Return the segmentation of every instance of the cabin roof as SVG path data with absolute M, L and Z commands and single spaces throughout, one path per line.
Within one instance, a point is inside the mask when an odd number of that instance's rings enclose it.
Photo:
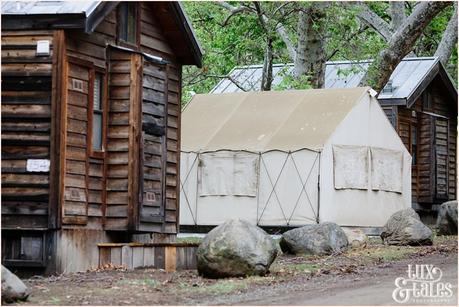
M 27 2 L 23 1 L 6 1 L 2 3 L 2 15 L 25 15 L 48 14 L 75 14 L 82 13 L 87 16 L 93 12 L 95 8 L 99 5 L 101 1 L 31 1 Z
M 321 149 L 330 136 L 344 118 L 370 91 L 369 87 L 342 89 L 325 89 L 259 92 L 245 92 L 218 94 L 196 94 L 182 112 L 182 136 L 181 150 L 197 152 L 227 149 L 232 150 L 243 150 L 259 152 L 271 150 L 279 150 L 292 151 L 306 148 L 313 150 Z
M 119 2 L 109 1 L 7 1 L 1 3 L 2 17 L 2 29 L 7 30 L 44 29 L 42 28 L 61 29 L 82 29 L 88 33 L 92 32 L 105 17 L 109 13 L 116 7 Z M 185 41 L 186 45 L 190 52 L 185 53 L 193 56 L 191 57 L 185 55 L 181 57 L 185 60 L 184 64 L 192 64 L 201 67 L 203 51 L 197 39 L 190 21 L 187 16 L 183 8 L 179 2 L 170 2 L 165 5 L 169 5 L 170 11 L 173 15 L 177 30 L 167 29 L 175 36 L 179 32 Z
M 457 91 L 454 86 L 452 81 L 443 66 L 436 57 L 418 57 L 416 58 L 406 58 L 402 60 L 391 75 L 392 91 L 388 83 L 378 96 L 378 100 L 383 103 L 392 104 L 405 104 L 410 105 L 421 94 L 423 90 L 439 72 L 452 95 L 457 96 Z M 357 87 L 362 79 L 372 60 L 366 60 L 364 61 L 332 61 L 326 62 L 325 81 L 325 88 L 348 88 Z M 230 78 L 222 79 L 209 93 L 220 93 L 241 92 L 244 91 L 231 80 L 233 80 L 247 91 L 259 91 L 261 86 L 262 69 L 262 65 L 253 65 L 236 67 L 229 73 Z M 293 63 L 287 64 L 277 64 L 273 65 L 273 89 L 281 83 L 284 75 L 293 75 Z

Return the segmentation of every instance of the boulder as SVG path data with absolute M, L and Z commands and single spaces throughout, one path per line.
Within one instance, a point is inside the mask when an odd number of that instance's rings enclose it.
M 407 209 L 401 210 L 393 214 L 386 223 L 382 230 L 381 237 L 384 243 L 390 245 L 432 245 L 432 231 L 425 225 L 421 221 L 419 215 L 411 208 Z
M 1 274 L 1 298 L 3 302 L 13 302 L 19 300 L 26 300 L 29 295 L 28 289 L 24 283 L 14 274 L 2 265 Z
M 264 275 L 268 273 L 270 266 L 277 256 L 277 249 L 274 240 L 262 229 L 246 221 L 237 219 L 238 220 L 229 220 L 210 231 L 199 246 L 196 254 L 198 274 L 211 278 L 238 277 L 253 275 Z
M 320 224 L 308 225 L 285 232 L 282 236 L 280 243 L 279 242 L 281 248 L 284 253 L 299 254 L 328 255 L 341 252 L 347 247 L 348 241 L 345 233 L 336 223 L 326 222 Z
M 440 205 L 438 212 L 437 220 L 436 225 L 438 231 L 437 234 L 440 235 L 458 235 L 458 217 L 457 200 L 449 201 L 444 203 Z
M 357 228 L 348 228 L 346 227 L 341 229 L 345 232 L 348 242 L 349 246 L 353 247 L 354 248 L 362 247 L 366 246 L 368 241 L 368 237 L 361 229 Z

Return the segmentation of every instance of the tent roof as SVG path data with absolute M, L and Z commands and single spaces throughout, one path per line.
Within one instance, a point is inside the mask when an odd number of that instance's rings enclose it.
M 344 89 L 324 89 L 287 91 L 249 92 L 218 94 L 197 94 L 182 112 L 182 140 L 181 147 L 182 151 L 192 151 L 196 152 L 220 150 L 224 149 L 233 150 L 244 150 L 258 152 L 273 150 L 293 151 L 306 148 L 316 150 L 321 149 L 338 125 L 356 104 L 360 102 L 364 95 L 369 95 L 370 87 Z
M 378 97 L 379 101 L 403 101 L 408 104 L 415 99 L 416 90 L 424 83 L 428 84 L 438 71 L 447 74 L 443 66 L 436 57 L 419 57 L 411 58 L 407 57 L 402 60 L 393 72 L 390 78 L 392 82 L 392 90 L 387 86 L 382 90 Z M 325 78 L 325 88 L 348 88 L 358 86 L 372 60 L 367 60 L 363 61 L 331 61 L 326 63 Z M 241 92 L 243 90 L 234 83 L 235 82 L 247 91 L 259 91 L 261 85 L 262 65 L 253 65 L 236 67 L 228 74 L 231 78 L 222 79 L 210 92 L 215 93 Z M 281 83 L 284 75 L 293 75 L 293 63 L 289 64 L 277 64 L 273 65 L 273 88 Z M 454 86 L 450 78 L 444 78 L 444 82 L 453 88 L 452 92 L 456 92 Z

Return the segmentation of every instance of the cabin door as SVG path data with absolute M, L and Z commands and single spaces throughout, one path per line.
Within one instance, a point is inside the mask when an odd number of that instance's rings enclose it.
M 147 58 L 143 58 L 141 117 L 140 164 L 140 200 L 139 220 L 138 231 L 159 232 L 163 231 L 163 224 L 165 217 L 165 207 L 166 197 L 165 192 L 166 184 L 165 180 L 166 176 L 167 151 L 166 147 L 168 87 L 167 86 L 167 65 L 150 62 Z
M 449 150 L 448 145 L 448 141 L 449 121 L 445 118 L 435 117 L 433 122 L 435 123 L 434 128 L 435 133 L 434 134 L 434 151 L 435 173 L 435 197 L 439 200 L 448 200 L 448 152 Z

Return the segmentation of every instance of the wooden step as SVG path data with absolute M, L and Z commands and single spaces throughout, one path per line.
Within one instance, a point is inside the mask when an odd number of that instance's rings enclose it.
M 177 270 L 185 270 L 196 269 L 196 253 L 199 243 L 134 243 L 98 243 L 99 259 L 99 268 L 103 268 L 108 265 L 119 266 L 123 266 L 129 270 L 145 267 L 164 269 L 168 272 L 173 272 Z

